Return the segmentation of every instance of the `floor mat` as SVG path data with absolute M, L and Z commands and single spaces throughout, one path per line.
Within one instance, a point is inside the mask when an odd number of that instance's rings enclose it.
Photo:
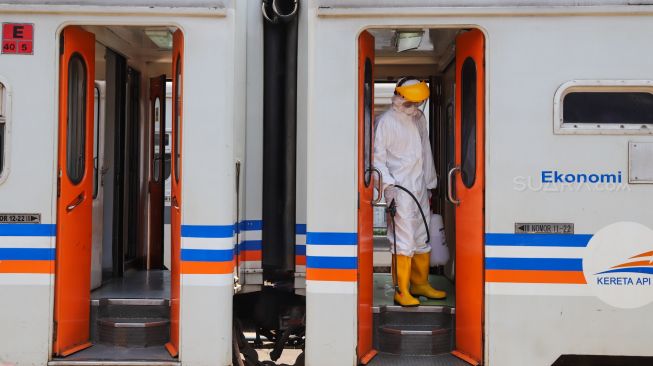
M 374 273 L 374 300 L 373 305 L 375 306 L 394 305 L 394 292 L 392 284 L 392 276 L 388 273 Z M 429 277 L 429 281 L 434 288 L 448 292 L 447 293 L 447 298 L 442 300 L 430 300 L 420 296 L 420 300 L 422 305 L 455 307 L 455 286 L 450 280 L 443 276 L 431 275 Z

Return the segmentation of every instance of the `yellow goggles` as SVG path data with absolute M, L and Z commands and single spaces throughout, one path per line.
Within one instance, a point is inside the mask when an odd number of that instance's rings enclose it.
M 419 83 L 411 85 L 404 86 L 400 86 L 395 88 L 395 92 L 406 100 L 410 102 L 420 103 L 424 101 L 429 98 L 430 94 L 430 90 L 427 84 L 423 81 Z

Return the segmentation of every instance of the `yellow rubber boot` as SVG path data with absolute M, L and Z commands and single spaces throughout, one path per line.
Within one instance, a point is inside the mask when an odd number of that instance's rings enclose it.
M 403 255 L 395 255 L 393 259 L 393 272 L 399 291 L 395 291 L 394 300 L 395 304 L 408 307 L 417 306 L 420 304 L 419 300 L 415 298 L 411 295 L 409 290 L 411 271 L 411 258 Z M 396 268 L 394 268 L 395 259 L 396 257 Z
M 446 292 L 437 290 L 432 287 L 428 281 L 430 258 L 430 253 L 424 253 L 422 254 L 415 254 L 412 259 L 412 264 L 410 280 L 411 285 L 410 290 L 411 294 L 417 296 L 423 296 L 432 299 L 442 299 L 446 298 Z

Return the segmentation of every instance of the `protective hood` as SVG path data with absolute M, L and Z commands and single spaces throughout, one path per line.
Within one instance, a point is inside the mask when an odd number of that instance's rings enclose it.
M 399 95 L 392 96 L 392 108 L 396 111 L 410 117 L 420 117 L 421 111 L 417 105 L 413 104 L 408 107 L 404 106 L 404 103 L 408 101 Z

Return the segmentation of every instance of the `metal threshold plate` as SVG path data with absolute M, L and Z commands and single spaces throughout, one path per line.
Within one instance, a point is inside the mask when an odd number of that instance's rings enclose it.
M 56 360 L 48 362 L 48 366 L 181 366 L 181 362 L 171 361 L 108 361 L 104 360 L 98 361 L 87 360 L 83 361 L 75 361 Z

